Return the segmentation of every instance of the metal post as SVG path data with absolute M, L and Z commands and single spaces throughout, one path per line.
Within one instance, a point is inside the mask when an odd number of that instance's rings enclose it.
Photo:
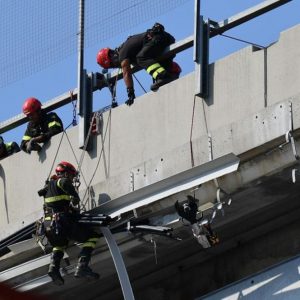
M 127 272 L 124 262 L 118 247 L 115 241 L 111 232 L 108 227 L 100 227 L 101 231 L 105 238 L 107 243 L 110 250 L 111 255 L 113 259 L 119 279 L 121 286 L 124 298 L 124 300 L 135 300 L 132 289 Z
M 86 133 L 84 113 L 84 95 L 86 76 L 84 72 L 84 8 L 85 0 L 79 0 L 79 17 L 78 40 L 78 99 L 78 103 L 77 108 L 78 106 L 79 124 L 79 148 L 83 148 L 84 146 L 85 137 Z
M 209 52 L 209 32 L 210 26 L 209 22 L 205 22 L 200 14 L 200 0 L 195 0 L 195 7 L 194 30 L 194 50 L 193 57 L 195 64 L 195 95 L 205 98 L 208 96 L 208 88 L 209 90 L 208 81 L 208 68 L 209 60 L 208 62 Z

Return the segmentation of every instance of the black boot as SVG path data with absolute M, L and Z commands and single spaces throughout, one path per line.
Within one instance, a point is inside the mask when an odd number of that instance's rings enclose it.
M 64 280 L 61 275 L 59 270 L 60 268 L 60 262 L 64 254 L 60 251 L 56 251 L 52 253 L 49 267 L 48 274 L 51 278 L 53 282 L 57 285 L 62 285 L 64 284 Z
M 86 278 L 97 279 L 100 277 L 98 273 L 93 272 L 91 268 L 88 267 L 89 262 L 90 260 L 90 256 L 83 256 L 79 258 L 78 262 L 74 276 L 77 278 Z
M 150 87 L 151 90 L 153 91 L 157 91 L 159 88 L 160 87 L 168 83 L 169 83 L 174 80 L 175 80 L 165 71 L 158 75 L 155 81 Z

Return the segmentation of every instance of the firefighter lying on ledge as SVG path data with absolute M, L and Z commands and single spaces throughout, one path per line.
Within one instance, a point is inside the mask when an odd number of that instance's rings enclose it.
M 64 284 L 64 280 L 61 275 L 60 270 L 60 262 L 64 255 L 64 250 L 67 246 L 69 241 L 71 240 L 83 243 L 78 262 L 74 276 L 77 278 L 85 277 L 97 279 L 99 275 L 91 270 L 88 265 L 90 261 L 92 252 L 95 247 L 96 243 L 99 238 L 99 234 L 79 223 L 78 220 L 80 215 L 79 211 L 76 207 L 80 201 L 79 196 L 74 186 L 78 174 L 74 166 L 68 162 L 62 161 L 57 166 L 55 170 L 56 174 L 52 177 L 43 189 L 39 191 L 39 195 L 44 197 L 46 214 L 44 223 L 45 229 L 45 234 L 50 244 L 53 246 L 48 274 L 52 279 L 55 284 L 60 285 Z

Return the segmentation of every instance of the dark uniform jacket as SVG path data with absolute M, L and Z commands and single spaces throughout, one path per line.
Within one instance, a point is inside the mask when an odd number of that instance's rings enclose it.
M 166 47 L 175 42 L 175 39 L 172 35 L 165 31 L 157 33 L 152 32 L 150 28 L 146 32 L 130 36 L 128 38 L 125 42 L 116 49 L 118 53 L 119 57 L 119 61 L 120 65 L 124 59 L 129 59 L 131 64 L 138 64 L 144 68 L 148 65 L 152 63 L 152 58 L 159 56 Z M 137 61 L 137 56 L 141 56 L 142 54 L 144 62 Z
M 0 154 L 0 159 L 6 158 L 7 157 L 13 154 L 14 153 L 16 153 L 20 151 L 20 149 L 19 145 L 15 142 L 8 142 L 10 143 L 6 143 L 2 146 L 4 146 L 4 150 L 2 154 Z
M 36 123 L 32 121 L 29 122 L 21 143 L 21 149 L 25 151 L 26 151 L 26 145 L 25 147 L 26 142 L 30 140 L 32 138 L 42 135 L 44 136 L 44 141 L 42 142 L 47 142 L 52 136 L 57 134 L 63 131 L 63 124 L 61 120 L 55 112 L 46 113 L 42 111 L 41 114 L 42 114 L 40 122 Z
M 87 228 L 78 222 L 79 213 L 75 211 L 70 207 L 70 203 L 76 206 L 79 202 L 79 197 L 70 179 L 66 178 L 60 178 L 58 179 L 51 179 L 47 186 L 47 190 L 44 199 L 46 208 L 48 213 L 52 214 L 51 222 L 48 229 L 46 229 L 46 235 L 49 242 L 53 247 L 66 247 L 71 239 L 72 240 L 83 243 L 87 243 L 88 245 L 82 247 L 90 247 L 94 248 L 95 244 L 95 239 L 99 239 L 99 234 Z M 88 239 L 93 239 L 92 241 Z
M 60 178 L 56 179 L 51 179 L 48 184 L 46 188 L 45 203 L 48 208 L 51 208 L 54 213 L 61 212 L 68 212 L 70 207 L 70 203 L 76 205 L 80 202 L 79 196 L 74 187 L 70 179 L 66 178 Z
M 142 48 L 143 47 L 146 40 L 147 33 L 145 32 L 143 33 L 138 34 L 131 36 L 129 36 L 127 40 L 121 45 L 116 49 L 119 54 L 119 60 L 120 64 L 124 59 L 129 59 L 132 64 L 136 63 L 136 57 L 139 52 Z

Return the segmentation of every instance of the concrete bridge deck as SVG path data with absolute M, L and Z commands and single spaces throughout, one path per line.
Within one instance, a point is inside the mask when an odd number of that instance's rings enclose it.
M 210 97 L 205 100 L 194 96 L 194 72 L 163 87 L 156 93 L 151 92 L 137 99 L 133 107 L 121 106 L 103 114 L 103 134 L 93 137 L 93 149 L 84 155 L 82 167 L 80 194 L 87 210 L 95 209 L 100 211 L 107 201 L 114 200 L 183 172 L 233 153 L 240 161 L 238 171 L 217 178 L 219 186 L 233 197 L 232 205 L 224 207 L 225 217 L 219 212 L 213 224 L 220 236 L 221 244 L 205 251 L 193 238 L 189 228 L 178 223 L 174 226 L 174 234 L 182 238 L 181 242 L 161 237 L 155 237 L 158 263 L 155 264 L 152 236 L 136 239 L 127 234 L 116 235 L 137 299 L 192 299 L 298 253 L 300 244 L 294 237 L 299 235 L 298 219 L 300 206 L 299 197 L 299 179 L 292 183 L 292 169 L 299 167 L 290 143 L 284 144 L 286 134 L 291 128 L 291 115 L 297 150 L 300 124 L 300 25 L 282 33 L 278 42 L 263 50 L 248 47 L 210 65 Z M 0 240 L 8 236 L 39 218 L 42 213 L 42 199 L 36 194 L 49 174 L 61 136 L 54 136 L 40 154 L 20 153 L 1 161 L 0 170 Z M 79 297 L 90 300 L 100 295 L 105 299 L 122 299 L 117 277 L 104 240 L 99 243 L 92 266 L 102 274 L 101 282 L 80 284 L 71 278 L 72 269 L 76 259 L 77 249 L 71 248 L 69 252 L 70 267 L 66 272 L 66 285 L 62 288 L 53 287 L 43 275 L 47 268 L 47 258 L 42 258 L 38 248 L 9 253 L 0 260 L 0 279 L 16 286 L 37 282 L 45 281 L 43 285 L 33 285 L 35 291 L 62 299 Z M 173 216 L 175 200 L 183 200 L 193 192 L 189 189 L 169 196 L 135 210 L 139 218 L 147 218 L 156 224 L 166 224 L 168 215 Z M 81 158 L 82 151 L 76 147 L 78 143 L 78 128 L 74 127 L 66 131 L 56 161 L 65 160 L 75 164 Z M 195 196 L 199 201 L 199 207 L 209 215 L 212 205 L 216 203 L 216 182 L 211 180 L 204 183 L 201 188 L 195 191 Z M 14 274 L 10 268 L 34 258 L 39 260 L 36 271 Z

